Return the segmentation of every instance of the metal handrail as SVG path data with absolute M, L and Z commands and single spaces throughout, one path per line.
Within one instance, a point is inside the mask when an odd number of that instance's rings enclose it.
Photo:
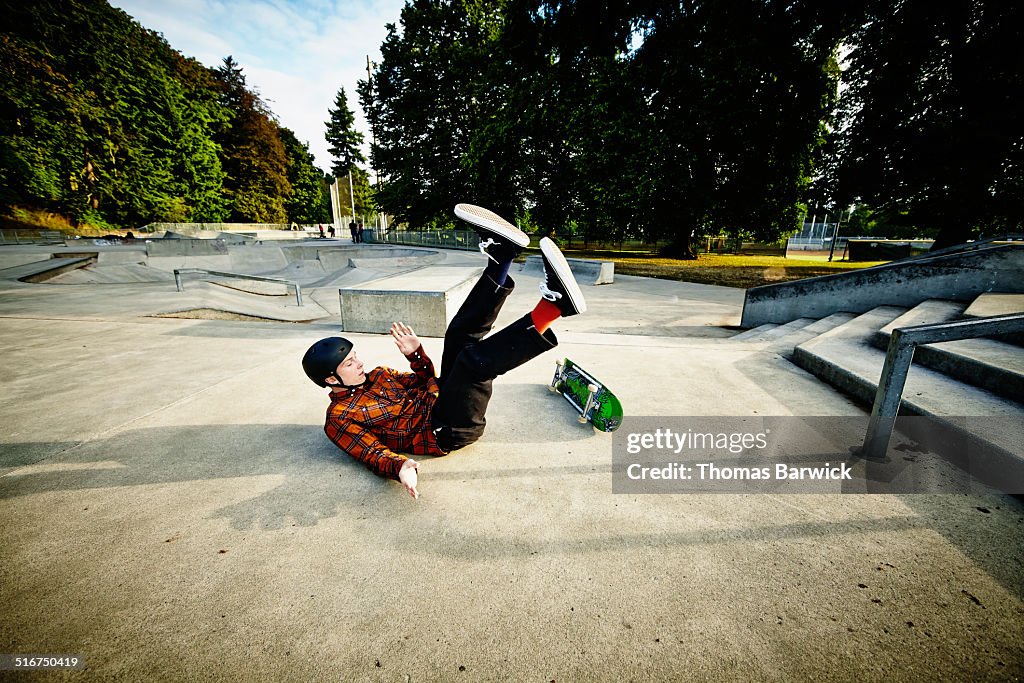
M 870 422 L 861 452 L 866 458 L 879 460 L 884 459 L 902 399 L 903 392 L 916 347 L 921 344 L 934 343 L 1013 333 L 1024 331 L 1024 313 L 897 328 L 892 332 L 873 404 Z
M 183 268 L 179 269 L 175 269 L 174 273 L 177 291 L 184 292 L 182 274 L 188 274 L 203 273 L 218 276 L 282 284 L 294 288 L 296 298 L 297 306 L 302 307 L 303 303 L 301 289 L 301 285 L 295 282 L 283 279 L 227 272 L 196 268 Z

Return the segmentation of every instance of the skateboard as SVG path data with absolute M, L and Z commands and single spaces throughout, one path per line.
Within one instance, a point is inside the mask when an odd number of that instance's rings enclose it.
M 591 423 L 596 429 L 606 432 L 613 432 L 620 426 L 623 416 L 623 409 L 619 400 L 600 382 L 569 359 L 556 361 L 556 369 L 549 388 L 551 392 L 560 393 L 580 414 L 578 419 L 580 423 Z

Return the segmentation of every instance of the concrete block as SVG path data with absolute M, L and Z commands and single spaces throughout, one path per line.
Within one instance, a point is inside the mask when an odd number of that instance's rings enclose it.
M 567 258 L 568 263 L 573 274 L 579 284 L 599 285 L 614 283 L 614 262 L 598 260 Z M 520 270 L 525 273 L 543 273 L 543 258 L 539 255 L 531 255 L 526 257 L 525 265 Z
M 341 330 L 351 332 L 388 333 L 393 322 L 400 321 L 408 323 L 418 335 L 425 337 L 443 337 L 448 324 L 464 301 L 481 273 L 482 268 L 470 268 L 431 266 L 411 273 L 340 289 Z

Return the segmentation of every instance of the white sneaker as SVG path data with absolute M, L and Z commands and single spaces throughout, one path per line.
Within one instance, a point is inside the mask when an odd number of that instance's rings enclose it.
M 455 206 L 455 214 L 460 218 L 474 225 L 476 230 L 480 234 L 482 242 L 494 240 L 487 245 L 498 243 L 503 241 L 519 249 L 528 246 L 530 239 L 527 234 L 492 211 L 470 204 L 460 203 Z
M 546 237 L 541 239 L 539 246 L 542 252 L 545 274 L 545 280 L 540 286 L 541 293 L 544 298 L 554 303 L 561 310 L 563 317 L 584 313 L 587 309 L 583 294 L 571 271 L 566 259 L 556 244 L 550 239 Z

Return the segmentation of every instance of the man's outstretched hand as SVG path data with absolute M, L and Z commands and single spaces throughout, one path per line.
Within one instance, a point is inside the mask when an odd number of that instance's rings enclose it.
M 410 355 L 420 347 L 420 341 L 412 329 L 404 323 L 398 322 L 394 322 L 391 327 L 390 333 L 401 353 L 406 356 Z
M 418 469 L 419 465 L 416 461 L 409 459 L 404 462 L 399 473 L 399 480 L 414 499 L 418 499 L 419 494 L 417 490 L 418 476 Z

